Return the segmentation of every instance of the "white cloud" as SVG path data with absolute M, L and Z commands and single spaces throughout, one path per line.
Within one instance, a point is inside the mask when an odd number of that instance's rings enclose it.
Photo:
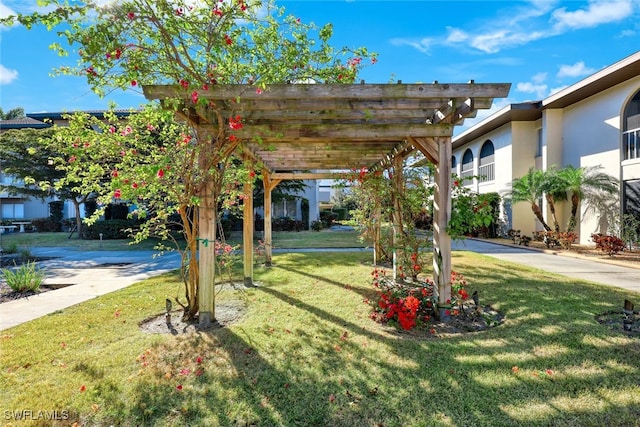
M 545 83 L 547 77 L 547 73 L 542 72 L 536 74 L 532 77 L 530 82 L 519 82 L 516 86 L 516 90 L 525 93 L 529 93 L 533 94 L 538 100 L 546 97 L 548 92 L 548 87 Z
M 424 53 L 430 53 L 437 45 L 458 48 L 470 48 L 485 53 L 496 53 L 506 49 L 521 46 L 537 40 L 554 37 L 570 31 L 619 21 L 630 17 L 634 10 L 634 0 L 590 0 L 587 5 L 575 10 L 569 10 L 567 6 L 558 8 L 557 1 L 547 0 L 531 0 L 524 3 L 503 2 L 509 7 L 498 10 L 493 17 L 479 22 L 475 20 L 473 28 L 447 27 L 444 34 L 420 39 L 396 39 L 392 42 L 397 45 L 409 45 Z M 631 30 L 622 35 L 632 35 Z
M 632 37 L 636 35 L 636 31 L 631 29 L 627 29 L 620 32 L 619 36 L 618 36 L 619 38 Z
M 11 15 L 15 15 L 16 14 L 14 10 L 7 6 L 2 2 L 0 2 L 0 18 L 5 18 Z
M 0 85 L 4 85 L 10 83 L 18 77 L 18 71 L 16 70 L 7 69 L 7 68 L 0 64 Z
M 550 96 L 561 91 L 562 90 L 568 87 L 570 85 L 564 85 L 555 88 L 551 88 L 549 91 L 549 96 Z
M 447 27 L 448 35 L 446 39 L 447 43 L 460 43 L 465 41 L 469 38 L 468 37 L 467 33 L 460 29 L 451 27 Z
M 552 20 L 555 28 L 561 31 L 567 29 L 576 29 L 594 27 L 603 24 L 619 21 L 630 16 L 633 12 L 633 7 L 632 0 L 592 0 L 586 8 L 568 12 L 566 7 L 556 9 L 552 14 Z
M 540 72 L 532 76 L 532 82 L 536 84 L 540 84 L 545 82 L 543 81 L 546 81 L 548 73 L 544 72 Z
M 423 53 L 428 54 L 430 53 L 430 49 L 433 43 L 433 40 L 429 38 L 424 38 L 420 40 L 415 40 L 396 38 L 391 40 L 391 44 L 398 46 L 407 45 L 412 47 Z
M 588 75 L 593 74 L 596 70 L 592 68 L 586 67 L 584 62 L 580 61 L 572 65 L 561 65 L 557 75 L 558 78 L 571 77 L 580 77 Z

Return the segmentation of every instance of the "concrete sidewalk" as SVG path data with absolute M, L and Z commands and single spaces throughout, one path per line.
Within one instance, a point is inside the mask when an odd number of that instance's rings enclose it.
M 640 268 L 625 266 L 615 263 L 594 260 L 586 257 L 560 251 L 542 250 L 519 246 L 503 245 L 475 239 L 467 239 L 461 242 L 454 242 L 452 250 L 465 250 L 484 254 L 495 258 L 520 264 L 569 277 L 621 288 L 640 293 Z
M 63 287 L 36 295 L 0 304 L 0 331 L 88 300 L 104 294 L 118 290 L 145 279 L 177 269 L 180 265 L 180 257 L 178 253 L 170 253 L 154 257 L 157 251 L 79 251 L 62 248 L 31 248 L 31 254 L 41 257 L 54 257 L 54 259 L 37 263 L 48 273 L 44 285 L 62 285 Z
M 156 251 L 89 251 L 85 252 L 62 248 L 32 248 L 31 252 L 36 256 L 53 257 L 55 259 L 38 263 L 47 271 L 46 285 L 73 285 L 42 293 L 31 297 L 0 304 L 0 331 L 119 289 L 148 278 L 177 269 L 180 265 L 180 257 L 178 253 L 169 253 L 155 257 Z M 503 260 L 514 262 L 570 277 L 622 288 L 640 293 L 640 269 L 560 255 L 518 246 L 510 246 L 472 239 L 468 239 L 462 242 L 454 242 L 452 250 L 463 250 L 477 252 Z M 297 252 L 338 252 L 369 251 L 362 248 L 341 248 L 337 249 L 274 249 L 274 253 Z

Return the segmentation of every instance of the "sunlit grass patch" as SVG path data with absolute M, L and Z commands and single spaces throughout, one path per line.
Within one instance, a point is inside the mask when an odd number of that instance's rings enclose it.
M 165 300 L 180 294 L 182 286 L 176 274 L 160 276 L 0 333 L 1 357 L 0 408 L 68 410 L 72 421 L 92 425 L 209 425 L 311 425 L 326 426 L 382 425 L 389 426 L 463 425 L 484 426 L 542 425 L 633 425 L 640 411 L 640 340 L 611 330 L 595 322 L 594 315 L 618 306 L 625 297 L 638 298 L 621 290 L 579 282 L 473 254 L 455 253 L 453 267 L 468 279 L 470 291 L 478 290 L 482 303 L 498 308 L 506 317 L 504 324 L 483 332 L 435 338 L 403 333 L 372 321 L 366 300 L 372 296 L 370 253 L 334 253 L 276 254 L 272 268 L 255 267 L 256 287 L 240 291 L 225 289 L 216 296 L 219 304 L 239 298 L 246 307 L 244 317 L 225 327 L 183 335 L 147 334 L 137 325 L 143 320 L 163 313 Z

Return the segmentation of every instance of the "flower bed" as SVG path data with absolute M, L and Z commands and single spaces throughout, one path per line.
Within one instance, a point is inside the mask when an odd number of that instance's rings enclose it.
M 410 330 L 417 327 L 422 328 L 431 326 L 434 320 L 438 320 L 438 308 L 445 308 L 445 315 L 456 317 L 465 311 L 464 301 L 468 299 L 469 295 L 466 289 L 467 283 L 463 276 L 455 272 L 451 272 L 452 294 L 452 299 L 448 301 L 446 305 L 439 305 L 437 291 L 433 281 L 429 278 L 415 281 L 395 281 L 386 275 L 386 269 L 376 269 L 372 272 L 373 284 L 377 291 L 377 298 L 371 303 L 372 309 L 371 318 L 378 322 L 396 325 L 404 330 Z

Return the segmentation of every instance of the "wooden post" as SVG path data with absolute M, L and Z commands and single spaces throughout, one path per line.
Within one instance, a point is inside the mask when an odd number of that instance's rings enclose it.
M 440 318 L 445 321 L 450 318 L 446 314 L 451 298 L 451 239 L 446 230 L 451 216 L 451 174 L 450 167 L 452 150 L 450 137 L 436 138 L 438 150 L 438 163 L 436 167 L 435 178 L 436 188 L 434 200 L 433 239 L 433 266 L 434 270 L 433 277 L 438 289 L 440 311 L 439 309 Z
M 265 257 L 265 265 L 268 267 L 272 265 L 272 204 L 271 195 L 272 191 L 281 180 L 272 180 L 269 172 L 265 170 L 263 173 L 264 201 L 264 235 Z
M 198 235 L 199 239 L 198 252 L 199 283 L 198 294 L 199 318 L 199 326 L 202 328 L 210 327 L 215 320 L 215 252 L 216 228 L 216 205 L 213 192 L 213 183 L 209 182 L 204 187 L 201 198 L 201 203 L 198 209 Z
M 253 199 L 253 185 L 252 181 L 249 181 L 244 184 L 243 218 L 243 247 L 244 269 L 244 284 L 247 286 L 253 286 L 253 242 L 254 222 Z
M 392 184 L 392 194 L 393 210 L 392 214 L 393 230 L 393 280 L 396 281 L 398 276 L 398 251 L 397 247 L 399 240 L 399 234 L 403 233 L 402 226 L 402 218 L 401 195 L 399 194 L 402 190 L 403 186 L 403 158 L 400 156 L 394 156 L 392 161 L 393 169 L 393 175 L 391 180 Z
M 378 266 L 377 265 L 380 261 L 382 257 L 382 253 L 380 241 L 381 237 L 381 226 L 382 220 L 381 205 L 379 204 L 375 206 L 374 211 L 373 239 L 374 251 L 373 250 L 374 259 L 374 266 Z

